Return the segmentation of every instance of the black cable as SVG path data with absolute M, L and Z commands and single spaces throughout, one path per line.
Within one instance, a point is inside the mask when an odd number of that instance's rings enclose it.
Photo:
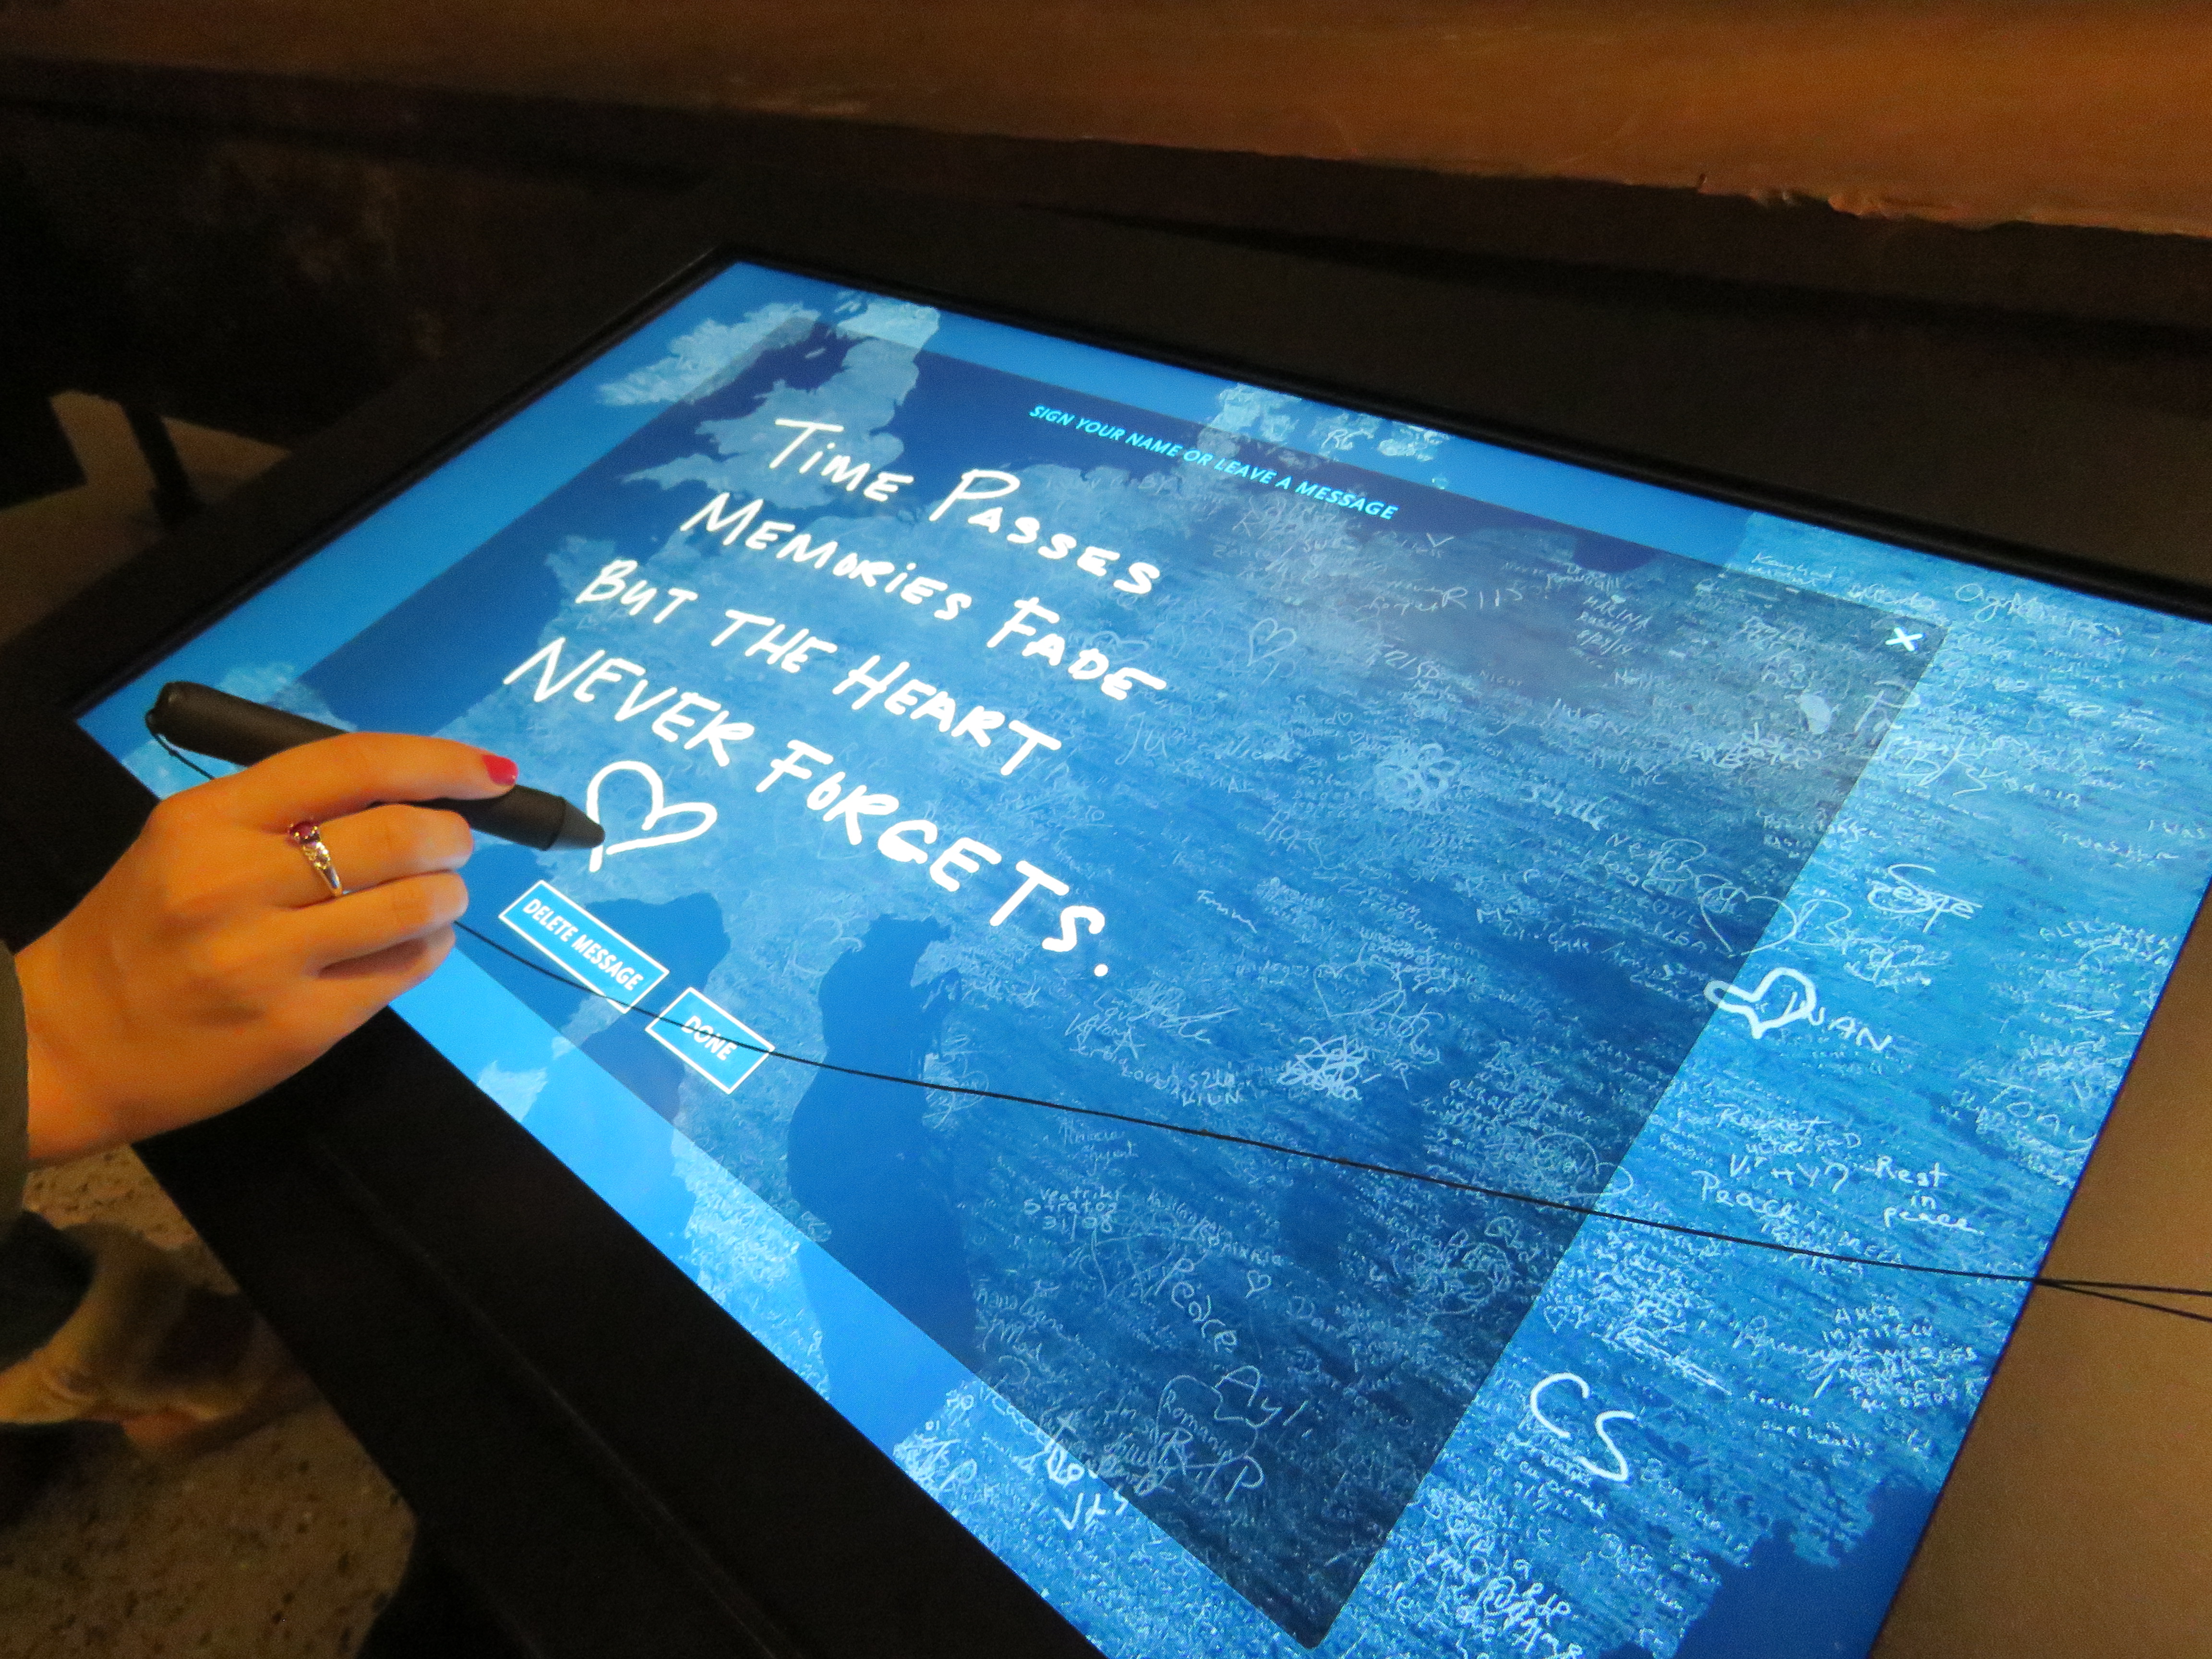
M 625 1009 L 641 1014 L 650 1023 L 675 1024 L 751 1053 L 840 1075 L 1032 1107 L 1240 1146 L 1473 1194 L 1698 1238 L 1831 1262 L 2074 1291 L 2211 1323 L 2212 1316 L 2111 1295 L 2113 1291 L 2212 1298 L 2212 1289 L 2066 1279 L 1908 1262 L 1799 1246 L 1669 1222 L 1309 1149 L 1230 1132 L 1006 1092 L 870 1071 L 781 1051 L 641 1009 Z M 520 964 L 565 987 L 624 1006 L 618 1000 L 529 958 L 463 921 L 456 927 Z
M 1230 1132 L 1001 1091 L 874 1072 L 786 1053 L 695 1025 L 687 1028 L 751 1053 L 840 1075 L 1045 1109 L 1247 1148 L 1530 1206 L 1805 1259 L 1923 1274 L 2050 1289 L 2105 1300 L 2211 1324 L 2212 1316 L 2144 1301 L 2116 1292 L 2212 1298 L 2212 1289 L 2055 1277 L 1940 1266 L 1826 1250 L 1670 1222 L 1308 1149 Z M 567 988 L 608 1001 L 653 1024 L 684 1024 L 665 1016 L 632 1007 L 525 956 L 464 921 L 454 926 L 502 955 Z M 164 739 L 157 739 L 172 756 L 206 778 L 213 776 Z
M 2202 1322 L 2212 1323 L 2212 1316 L 2114 1294 L 2105 1289 L 2093 1288 L 2105 1282 L 2045 1279 L 2038 1279 L 2033 1281 L 2036 1285 Z M 2174 1295 L 2203 1296 L 2208 1294 L 2205 1291 L 2162 1287 L 2146 1286 L 2139 1288 Z

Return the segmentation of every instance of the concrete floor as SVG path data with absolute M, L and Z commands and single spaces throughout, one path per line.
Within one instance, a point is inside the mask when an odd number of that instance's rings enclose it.
M 211 1656 L 229 1659 L 339 1659 L 352 1654 L 398 1577 L 413 1532 L 412 1516 L 328 1407 L 318 1405 L 179 1469 L 147 1464 L 108 1426 L 73 1430 L 64 1466 L 19 1522 L 0 1530 L 0 1659 Z M 118 409 L 94 398 L 66 396 L 56 403 L 89 477 L 85 486 L 0 514 L 0 640 L 12 635 L 98 575 L 151 544 L 160 532 L 147 501 L 148 477 Z M 189 1269 L 209 1284 L 225 1284 L 219 1267 L 133 1154 L 121 1150 L 34 1175 L 28 1202 L 60 1225 L 98 1218 L 130 1227 L 159 1245 L 184 1251 Z M 173 435 L 204 496 L 216 498 L 280 456 L 268 447 L 172 422 Z

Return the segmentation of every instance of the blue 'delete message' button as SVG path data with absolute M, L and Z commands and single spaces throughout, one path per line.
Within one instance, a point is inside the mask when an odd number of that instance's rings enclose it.
M 501 919 L 583 985 L 610 998 L 629 1011 L 666 976 L 669 969 L 550 884 L 541 880 L 501 913 Z
M 774 1045 L 695 988 L 686 988 L 648 1028 L 649 1034 L 725 1094 L 730 1093 L 760 1065 Z

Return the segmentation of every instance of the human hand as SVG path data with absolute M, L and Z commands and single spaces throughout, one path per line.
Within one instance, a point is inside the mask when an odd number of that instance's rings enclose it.
M 457 741 L 360 732 L 307 744 L 160 802 L 132 845 L 77 908 L 16 958 L 29 1044 L 32 1159 L 46 1164 L 107 1148 L 225 1111 L 293 1074 L 433 971 L 448 953 L 468 896 L 457 871 L 472 852 L 471 830 L 458 814 L 391 802 L 501 795 L 515 781 L 514 763 Z M 316 822 L 347 893 L 335 898 L 287 831 L 301 819 Z

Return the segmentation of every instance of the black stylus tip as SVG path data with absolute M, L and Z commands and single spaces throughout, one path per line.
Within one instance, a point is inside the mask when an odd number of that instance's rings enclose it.
M 571 803 L 562 800 L 564 811 L 562 824 L 551 844 L 553 848 L 588 848 L 599 847 L 605 838 L 601 826 Z

